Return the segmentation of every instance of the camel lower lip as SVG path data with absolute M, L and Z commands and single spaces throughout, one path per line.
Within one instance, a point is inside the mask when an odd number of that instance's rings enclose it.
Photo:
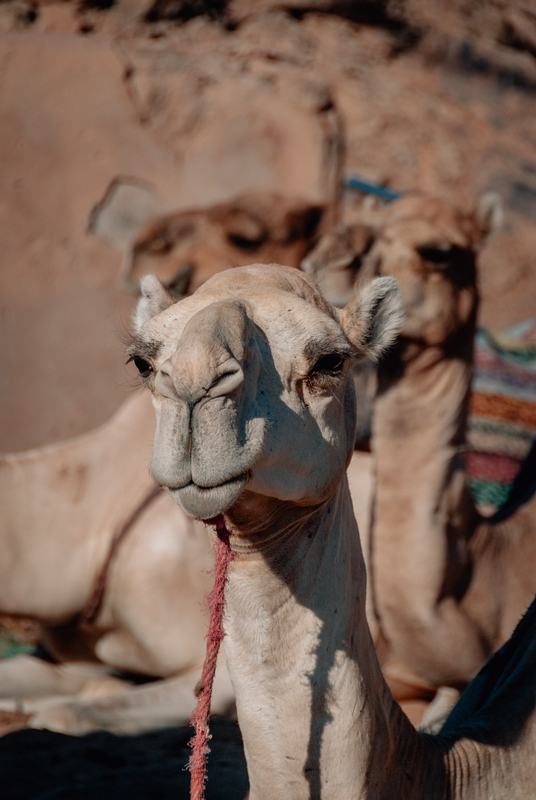
M 248 477 L 246 473 L 217 486 L 205 488 L 192 483 L 177 489 L 169 489 L 169 493 L 173 498 L 184 510 L 190 516 L 202 519 L 210 519 L 227 510 L 234 502 L 241 493 L 246 485 Z

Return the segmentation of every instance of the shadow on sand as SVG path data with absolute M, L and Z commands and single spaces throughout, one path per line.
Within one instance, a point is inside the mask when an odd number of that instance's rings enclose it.
M 79 738 L 71 737 L 44 731 L 24 730 L 9 734 L 0 740 L 0 767 L 1 797 L 6 800 L 189 800 L 189 772 L 183 770 L 189 758 L 188 742 L 192 732 L 189 727 L 154 732 L 134 737 L 115 736 L 107 733 L 98 733 Z M 215 718 L 211 724 L 213 736 L 206 796 L 207 800 L 244 800 L 249 788 L 241 738 L 237 723 Z

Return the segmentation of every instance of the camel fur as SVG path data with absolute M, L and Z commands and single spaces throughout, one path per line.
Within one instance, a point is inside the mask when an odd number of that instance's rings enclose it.
M 191 520 L 162 492 L 132 526 L 110 566 L 102 606 L 91 629 L 80 628 L 76 621 L 88 601 L 115 532 L 155 483 L 147 471 L 154 428 L 148 397 L 137 393 L 104 427 L 72 441 L 0 459 L 0 494 L 3 514 L 0 535 L 3 555 L 0 564 L 0 611 L 41 621 L 47 647 L 60 663 L 54 664 L 28 655 L 0 661 L 0 697 L 16 699 L 18 708 L 32 714 L 29 725 L 77 735 L 102 728 L 121 734 L 186 723 L 195 705 L 194 691 L 203 659 L 206 624 L 202 597 L 210 590 L 212 555 L 202 523 Z M 223 661 L 215 685 L 214 711 L 227 714 L 233 707 L 233 694 Z M 151 676 L 159 679 L 135 687 L 117 675 L 117 671 Z M 30 486 L 32 502 L 24 502 Z
M 226 597 L 226 651 L 244 742 L 250 782 L 250 800 L 282 796 L 291 800 L 339 800 L 343 797 L 413 800 L 527 798 L 532 792 L 536 744 L 534 664 L 536 658 L 535 613 L 532 609 L 509 644 L 469 688 L 466 701 L 459 703 L 444 736 L 430 737 L 417 733 L 394 701 L 381 673 L 365 617 L 365 567 L 345 473 L 354 447 L 355 391 L 348 372 L 354 359 L 388 346 L 402 314 L 395 280 L 380 278 L 338 314 L 305 276 L 287 268 L 253 266 L 215 276 L 194 295 L 151 316 L 144 312 L 129 353 L 137 358 L 144 383 L 151 391 L 157 419 L 152 473 L 188 514 L 204 517 L 225 513 L 236 558 L 230 566 Z M 144 279 L 145 294 L 160 294 L 154 278 Z
M 477 511 L 466 481 L 463 459 L 472 376 L 472 350 L 478 306 L 476 259 L 483 244 L 500 223 L 500 209 L 494 196 L 484 195 L 476 211 L 465 214 L 439 198 L 417 195 L 395 202 L 376 218 L 375 242 L 362 259 L 361 276 L 390 275 L 399 280 L 406 316 L 399 343 L 383 357 L 378 369 L 379 385 L 374 403 L 371 468 L 374 472 L 373 504 L 368 515 L 374 522 L 366 555 L 373 588 L 373 605 L 378 621 L 375 638 L 390 687 L 399 701 L 430 699 L 439 688 L 438 708 L 427 711 L 425 724 L 442 722 L 458 691 L 464 688 L 491 654 L 507 640 L 535 592 L 536 539 L 533 534 L 536 509 L 534 498 L 503 521 L 489 522 Z M 325 243 L 325 284 L 338 263 Z M 321 275 L 321 243 L 309 259 Z
M 375 274 L 395 276 L 400 281 L 406 317 L 399 343 L 379 365 L 379 390 L 374 406 L 372 443 L 376 475 L 371 560 L 375 601 L 383 632 L 399 663 L 401 683 L 412 683 L 408 671 L 415 674 L 423 692 L 445 684 L 462 689 L 483 665 L 486 659 L 506 641 L 536 591 L 536 538 L 535 534 L 536 504 L 534 497 L 505 521 L 494 523 L 480 516 L 466 482 L 463 459 L 472 374 L 472 348 L 478 303 L 475 255 L 485 224 L 481 219 L 460 216 L 445 202 L 422 198 L 409 198 L 392 207 L 369 257 Z M 387 672 L 395 682 L 397 669 L 394 665 Z M 405 693 L 401 685 L 396 695 Z

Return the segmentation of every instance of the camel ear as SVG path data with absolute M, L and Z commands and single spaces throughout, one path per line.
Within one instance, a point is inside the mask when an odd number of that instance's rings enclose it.
M 150 219 L 157 215 L 160 205 L 160 199 L 152 186 L 136 178 L 123 176 L 115 178 L 108 186 L 104 195 L 91 209 L 88 221 L 87 231 L 110 244 L 119 251 L 125 252 L 139 232 Z
M 394 342 L 401 329 L 404 319 L 404 314 L 400 289 L 397 280 L 391 277 L 381 277 L 373 280 L 344 307 L 341 312 L 341 324 L 346 335 L 357 351 L 359 357 L 367 357 L 375 361 L 379 359 L 383 352 Z
M 503 225 L 504 216 L 502 202 L 500 196 L 495 192 L 487 192 L 482 194 L 479 200 L 476 214 L 476 218 L 481 234 L 481 238 L 479 244 L 480 247 L 484 246 L 494 233 L 500 231 Z
M 138 302 L 133 315 L 133 319 L 135 331 L 138 333 L 146 322 L 176 302 L 176 300 L 167 290 L 156 276 L 151 274 L 143 277 L 140 283 L 141 296 Z

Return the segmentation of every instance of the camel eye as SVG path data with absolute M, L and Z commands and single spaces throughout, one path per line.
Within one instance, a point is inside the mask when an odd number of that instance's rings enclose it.
M 345 360 L 344 355 L 337 353 L 333 353 L 321 357 L 316 363 L 311 371 L 311 374 L 322 373 L 326 373 L 335 374 L 341 372 L 344 366 Z
M 236 233 L 230 233 L 228 236 L 230 243 L 239 249 L 248 252 L 253 252 L 261 247 L 264 242 L 265 238 L 264 236 L 254 238 L 250 238 Z
M 440 267 L 451 261 L 456 248 L 447 243 L 439 246 L 425 246 L 417 248 L 418 252 L 422 259 Z
M 134 356 L 129 360 L 133 361 L 141 376 L 146 378 L 152 371 L 152 367 L 150 363 L 146 360 L 138 356 Z

